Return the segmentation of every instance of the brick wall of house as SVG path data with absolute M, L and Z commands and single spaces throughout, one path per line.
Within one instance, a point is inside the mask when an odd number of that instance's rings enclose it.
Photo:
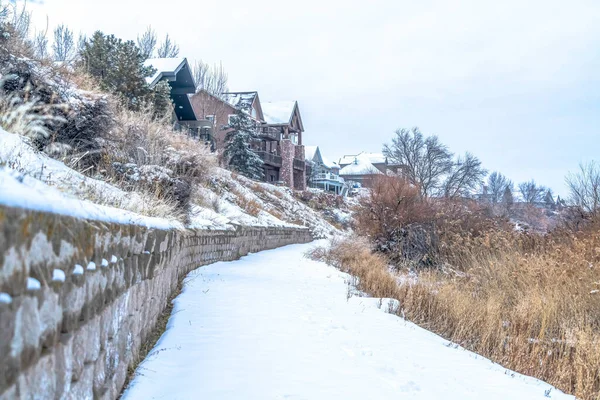
M 210 114 L 215 116 L 214 134 L 217 149 L 224 149 L 225 137 L 229 129 L 223 129 L 224 126 L 228 125 L 228 119 L 229 115 L 236 114 L 236 109 L 228 104 L 205 92 L 201 92 L 193 95 L 190 100 L 195 113 L 198 119 L 206 119 Z

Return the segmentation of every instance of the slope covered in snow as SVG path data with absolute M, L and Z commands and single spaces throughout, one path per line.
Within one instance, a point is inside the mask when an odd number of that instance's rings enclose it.
M 137 369 L 135 377 L 122 398 L 129 400 L 150 399 L 376 399 L 474 399 L 498 400 L 573 399 L 541 381 L 515 373 L 448 342 L 440 337 L 387 312 L 397 305 L 391 300 L 349 296 L 355 291 L 348 284 L 350 277 L 325 264 L 305 259 L 303 255 L 312 245 L 296 245 L 249 256 L 235 262 L 214 264 L 197 269 L 187 276 L 183 291 L 175 300 L 175 306 L 165 332 L 155 347 Z
M 15 206 L 113 222 L 126 222 L 158 227 L 184 227 L 181 223 L 167 219 L 146 217 L 145 197 L 136 192 L 125 191 L 105 181 L 89 177 L 35 149 L 26 137 L 6 132 L 0 128 L 0 204 Z M 266 227 L 264 226 L 307 226 L 316 237 L 325 237 L 337 232 L 336 228 L 329 224 L 314 210 L 295 199 L 289 189 L 253 181 L 241 176 L 234 177 L 231 172 L 220 168 L 213 168 L 209 187 L 198 188 L 188 227 L 200 229 L 232 229 L 237 225 Z M 203 204 L 197 204 L 203 199 Z

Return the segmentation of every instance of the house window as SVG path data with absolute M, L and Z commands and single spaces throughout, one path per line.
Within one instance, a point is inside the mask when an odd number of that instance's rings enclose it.
M 215 115 L 207 115 L 206 114 L 205 119 L 214 123 L 215 119 Z

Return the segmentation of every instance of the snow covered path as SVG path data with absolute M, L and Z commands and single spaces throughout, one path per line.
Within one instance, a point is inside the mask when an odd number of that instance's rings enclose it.
M 573 399 L 543 382 L 508 371 L 484 358 L 448 344 L 444 339 L 386 312 L 384 307 L 378 308 L 379 299 L 356 297 L 348 298 L 348 276 L 329 266 L 302 258 L 304 253 L 313 245 L 292 246 L 251 255 L 235 262 L 218 263 L 200 268 L 189 275 L 182 294 L 177 299 L 167 330 L 155 348 L 137 370 L 137 375 L 123 398 L 130 400 L 162 399 L 177 400 L 200 399 L 492 399 L 547 399 L 547 392 L 552 399 Z

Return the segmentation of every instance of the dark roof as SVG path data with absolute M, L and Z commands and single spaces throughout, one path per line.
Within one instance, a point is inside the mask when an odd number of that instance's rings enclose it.
M 188 95 L 195 93 L 196 89 L 191 69 L 186 58 L 165 58 L 161 59 L 150 59 L 145 62 L 145 65 L 151 66 L 156 69 L 155 75 L 146 79 L 151 87 L 155 86 L 159 81 L 167 81 L 172 89 L 170 93 L 178 120 L 183 121 L 197 120 Z

